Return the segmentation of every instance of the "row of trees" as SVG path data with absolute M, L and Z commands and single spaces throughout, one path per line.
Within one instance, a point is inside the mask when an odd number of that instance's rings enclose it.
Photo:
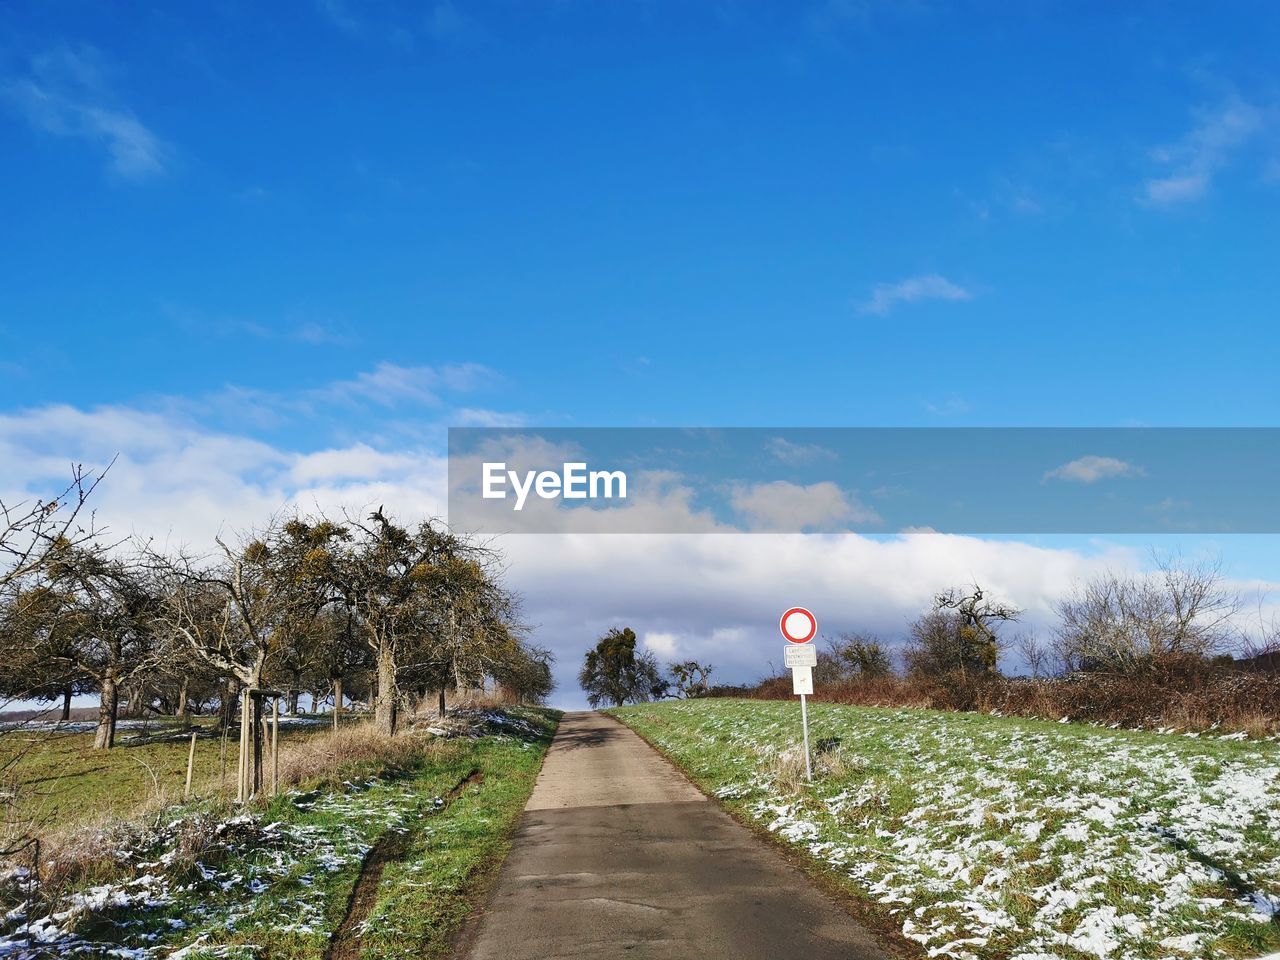
M 713 666 L 693 660 L 680 661 L 663 668 L 652 651 L 646 650 L 637 651 L 637 636 L 630 627 L 610 629 L 586 654 L 578 679 L 592 706 L 647 702 L 671 696 L 686 698 L 705 696 L 709 691 Z
M 1036 677 L 1077 673 L 1127 673 L 1174 664 L 1188 666 L 1230 658 L 1232 653 L 1256 654 L 1276 648 L 1275 629 L 1262 628 L 1263 637 L 1250 639 L 1241 629 L 1240 620 L 1245 608 L 1241 595 L 1228 584 L 1217 565 L 1159 558 L 1151 575 L 1127 575 L 1109 572 L 1080 583 L 1053 605 L 1058 619 L 1050 638 L 1044 642 L 1029 632 L 1012 633 L 1024 614 L 1018 607 L 995 598 L 979 586 L 938 593 L 929 609 L 910 624 L 901 662 L 907 675 L 983 677 L 996 674 L 1003 654 L 1012 648 Z M 894 673 L 893 653 L 885 642 L 870 634 L 850 633 L 828 643 L 829 650 L 821 652 L 814 679 L 821 684 Z
M 364 518 L 289 515 L 239 538 L 218 538 L 211 556 L 158 550 L 152 543 L 115 543 L 92 527 L 75 524 L 75 512 L 91 488 L 78 479 L 78 486 L 58 500 L 9 509 L 0 551 L 0 655 L 7 668 L 0 680 L 0 697 L 64 701 L 77 694 L 97 693 L 100 701 L 95 747 L 112 747 L 122 698 L 132 712 L 161 711 L 179 716 L 215 703 L 229 722 L 240 691 L 277 688 L 296 711 L 300 692 L 332 691 L 336 710 L 351 695 L 370 698 L 379 730 L 394 735 L 402 707 L 415 698 L 435 697 L 443 713 L 446 693 L 499 685 L 520 700 L 539 701 L 552 690 L 550 653 L 531 644 L 519 619 L 518 600 L 502 583 L 500 557 L 484 545 L 454 533 L 438 521 L 401 525 L 380 508 Z
M 1164 559 L 1150 576 L 1106 573 L 1078 585 L 1054 605 L 1059 622 L 1047 644 L 1028 632 L 1011 634 L 1025 612 L 976 585 L 937 593 L 928 609 L 910 624 L 900 663 L 907 676 L 980 678 L 997 675 L 1003 654 L 1013 647 L 1036 677 L 1080 672 L 1131 673 L 1147 668 L 1175 665 L 1186 667 L 1227 657 L 1230 651 L 1250 648 L 1238 625 L 1243 606 L 1241 595 L 1230 588 L 1216 565 Z M 708 693 L 711 668 L 690 660 L 662 668 L 651 651 L 637 650 L 636 634 L 629 628 L 615 628 L 603 636 L 587 653 L 578 679 L 592 706 L 648 701 L 668 696 L 699 696 Z M 881 639 L 868 633 L 845 633 L 820 651 L 813 678 L 820 685 L 894 675 L 896 651 Z M 1269 638 L 1253 642 L 1253 654 L 1277 648 L 1273 629 Z

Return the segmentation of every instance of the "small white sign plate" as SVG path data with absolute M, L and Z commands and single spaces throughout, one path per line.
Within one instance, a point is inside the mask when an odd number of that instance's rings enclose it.
M 789 645 L 784 648 L 784 665 L 788 667 L 812 667 L 817 665 L 817 654 L 816 647 L 812 644 L 805 644 L 801 645 Z
M 809 665 L 792 667 L 793 685 L 793 695 L 813 695 L 812 669 Z

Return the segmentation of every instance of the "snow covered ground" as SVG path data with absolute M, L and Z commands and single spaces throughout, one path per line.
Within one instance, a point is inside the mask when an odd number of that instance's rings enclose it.
M 315 815 L 298 822 L 269 821 L 262 813 L 245 813 L 209 823 L 194 822 L 209 815 L 197 809 L 180 813 L 122 847 L 116 855 L 134 876 L 117 882 L 95 885 L 68 894 L 49 912 L 28 917 L 21 907 L 9 911 L 0 927 L 0 957 L 107 956 L 124 958 L 181 957 L 203 946 L 213 930 L 231 930 L 256 913 L 261 895 L 272 890 L 271 909 L 279 914 L 277 929 L 305 931 L 323 929 L 324 894 L 321 876 L 361 863 L 374 840 L 387 829 L 403 829 L 410 819 L 432 812 L 410 785 L 369 781 L 347 784 L 344 793 L 291 795 L 295 808 Z M 185 839 L 194 833 L 213 836 L 190 869 L 172 869 Z M 9 875 L 9 883 L 26 879 Z
M 1223 737 L 1141 733 L 982 715 L 814 704 L 810 709 L 812 741 L 821 744 L 814 783 L 803 784 L 798 703 L 708 700 L 630 707 L 619 713 L 730 805 L 842 874 L 879 903 L 930 956 L 1019 960 L 1255 957 L 1280 947 L 1280 744 Z
M 346 901 L 355 873 L 376 841 L 388 832 L 415 831 L 446 806 L 434 790 L 446 790 L 467 773 L 466 760 L 449 760 L 445 754 L 438 768 L 428 762 L 419 773 L 395 778 L 362 778 L 344 782 L 340 788 L 290 793 L 273 803 L 228 811 L 228 804 L 203 800 L 171 808 L 148 823 L 124 821 L 81 838 L 90 849 L 98 851 L 112 882 L 84 882 L 74 888 L 37 890 L 26 870 L 0 866 L 0 960 L 31 960 L 48 957 L 178 958 L 185 960 L 218 956 L 255 956 L 258 951 L 234 940 L 264 932 L 324 946 L 334 925 L 333 903 Z M 518 713 L 478 708 L 456 711 L 444 722 L 446 735 L 483 750 L 490 744 L 505 744 L 509 750 L 530 751 L 549 729 Z

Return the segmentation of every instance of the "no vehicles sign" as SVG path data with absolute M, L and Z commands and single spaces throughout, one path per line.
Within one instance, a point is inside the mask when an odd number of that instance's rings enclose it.
M 812 641 L 817 633 L 817 620 L 813 613 L 804 607 L 796 606 L 786 610 L 779 619 L 780 631 L 789 644 L 784 649 L 784 664 L 792 670 L 793 694 L 800 697 L 806 773 L 807 779 L 812 779 L 808 737 L 806 697 L 813 694 L 812 668 L 817 665 L 817 653 Z
M 817 633 L 817 623 L 816 618 L 806 607 L 791 607 L 781 615 L 779 623 L 780 630 L 786 640 L 790 643 L 799 645 L 809 643 Z

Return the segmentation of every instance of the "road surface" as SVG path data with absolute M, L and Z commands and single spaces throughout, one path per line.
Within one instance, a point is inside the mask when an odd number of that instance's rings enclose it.
M 706 798 L 630 729 L 599 713 L 567 713 L 559 727 L 489 902 L 462 942 L 461 955 L 469 960 L 546 960 L 553 958 L 663 958 L 881 960 L 885 956 L 862 927 L 783 858 Z

